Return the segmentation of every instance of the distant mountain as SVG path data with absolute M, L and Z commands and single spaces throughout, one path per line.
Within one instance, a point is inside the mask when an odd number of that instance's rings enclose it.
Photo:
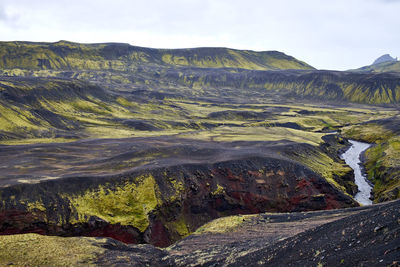
M 314 69 L 313 67 L 305 63 L 283 53 L 276 51 L 270 51 L 258 52 L 247 50 L 238 50 L 226 48 L 202 48 L 180 49 L 157 49 L 140 47 L 122 43 L 83 44 L 64 41 L 53 43 L 11 42 L 0 42 L 0 68 L 5 69 L 10 69 L 14 68 L 35 70 L 42 69 L 65 70 L 105 70 L 128 71 L 135 68 L 138 64 L 149 64 L 214 68 L 237 68 L 257 70 L 302 69 Z
M 157 49 L 133 46 L 121 43 L 83 44 L 61 41 L 54 43 L 11 42 L 0 42 L 0 76 L 29 77 L 55 77 L 63 79 L 87 81 L 112 90 L 121 90 L 131 92 L 140 88 L 148 94 L 156 95 L 157 98 L 178 97 L 236 95 L 245 98 L 257 91 L 285 97 L 296 97 L 323 100 L 346 101 L 375 104 L 400 103 L 400 76 L 396 73 L 375 75 L 370 73 L 362 73 L 314 70 L 311 66 L 292 57 L 276 51 L 258 52 L 247 50 L 237 50 L 226 48 Z M 400 64 L 399 62 L 385 62 L 373 66 L 377 68 L 386 64 Z M 162 93 L 159 88 L 169 88 Z
M 384 55 L 383 55 L 375 60 L 372 65 L 376 65 L 381 63 L 392 62 L 396 62 L 397 60 L 397 58 L 394 58 L 389 55 L 390 54 L 386 54 Z
M 400 70 L 400 63 L 397 59 L 392 57 L 388 54 L 385 54 L 375 60 L 371 65 L 367 66 L 354 70 L 354 71 L 371 72 L 399 72 Z

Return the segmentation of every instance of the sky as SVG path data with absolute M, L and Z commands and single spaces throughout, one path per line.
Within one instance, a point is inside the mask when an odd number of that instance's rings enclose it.
M 319 69 L 328 69 L 341 70 L 352 69 L 371 64 L 378 57 L 387 53 L 395 57 L 400 56 L 400 0 L 240 0 L 114 0 L 110 1 L 102 0 L 0 0 L 0 41 L 37 41 L 52 42 L 64 40 L 87 43 L 110 42 L 121 42 L 133 45 L 158 48 L 225 47 L 262 51 L 277 50 L 297 58 Z

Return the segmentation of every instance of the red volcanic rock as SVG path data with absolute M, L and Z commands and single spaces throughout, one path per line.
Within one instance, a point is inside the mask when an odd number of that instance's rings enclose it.
M 109 237 L 122 242 L 130 244 L 135 244 L 142 243 L 141 237 L 139 231 L 136 230 L 132 227 L 117 225 L 108 224 L 103 227 L 99 228 L 98 228 L 87 233 L 82 234 L 82 235 L 90 237 Z
M 162 223 L 161 221 L 153 221 L 148 229 L 148 242 L 153 245 L 159 247 L 166 247 L 170 245 L 171 241 L 170 236 L 168 233 L 168 231 Z

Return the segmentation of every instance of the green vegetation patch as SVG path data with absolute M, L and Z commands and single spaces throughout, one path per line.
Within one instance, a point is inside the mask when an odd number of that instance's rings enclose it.
M 172 222 L 168 222 L 167 221 L 166 226 L 171 232 L 175 232 L 180 238 L 180 239 L 185 237 L 192 233 L 191 232 L 189 228 L 183 215 L 182 214 L 179 218 Z
M 221 195 L 225 193 L 225 188 L 218 184 L 217 183 L 217 188 L 212 192 L 210 193 L 214 196 Z
M 105 250 L 94 243 L 102 244 L 106 239 L 99 239 L 83 237 L 75 237 L 69 238 L 50 236 L 44 236 L 36 234 L 23 234 L 21 235 L 8 235 L 0 236 L 0 266 L 94 266 L 93 261 L 95 260 L 96 256 L 103 253 Z
M 78 221 L 87 221 L 90 216 L 96 216 L 110 223 L 115 224 L 128 225 L 133 226 L 144 232 L 149 224 L 149 220 L 148 216 L 151 211 L 155 209 L 160 202 L 159 196 L 159 189 L 153 176 L 149 175 L 138 177 L 135 183 L 128 181 L 121 185 L 110 188 L 101 185 L 96 189 L 87 191 L 82 195 L 70 198 L 71 205 L 75 208 L 78 214 Z
M 75 138 L 27 138 L 25 139 L 14 139 L 4 140 L 0 141 L 0 144 L 9 145 L 16 145 L 35 144 L 56 143 L 63 143 L 72 142 L 78 140 Z
M 45 128 L 37 125 L 32 121 L 39 121 L 35 117 L 29 110 L 9 105 L 3 105 L 0 101 L 0 130 L 4 131 L 13 132 L 17 132 L 39 130 L 45 130 Z
M 375 124 L 369 123 L 371 124 L 360 125 L 345 127 L 342 132 L 342 135 L 346 138 L 360 140 L 362 140 L 369 143 L 379 143 L 390 138 L 394 134 L 389 130 L 385 129 L 384 127 L 377 124 Z
M 365 166 L 368 174 L 368 179 L 374 183 L 373 193 L 374 191 L 375 202 L 380 202 L 400 198 L 400 137 L 396 136 L 389 139 L 385 142 L 376 145 L 366 151 L 366 162 Z
M 235 216 L 231 216 L 219 218 L 208 223 L 202 226 L 196 230 L 193 234 L 215 233 L 224 233 L 234 231 L 238 229 L 246 220 L 250 220 L 253 217 L 258 215 L 237 215 Z
M 266 127 L 233 127 L 221 126 L 208 131 L 200 131 L 192 133 L 181 134 L 180 137 L 186 138 L 206 140 L 231 142 L 238 141 L 275 141 L 288 140 L 300 143 L 307 143 L 316 146 L 323 142 L 322 141 L 321 137 L 326 134 L 320 133 L 315 133 L 282 127 L 264 128 Z

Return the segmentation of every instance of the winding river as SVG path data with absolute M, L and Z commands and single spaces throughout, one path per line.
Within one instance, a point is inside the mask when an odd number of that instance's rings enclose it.
M 360 164 L 361 162 L 360 157 L 361 153 L 368 149 L 371 145 L 367 143 L 364 143 L 352 140 L 348 140 L 352 145 L 346 152 L 341 155 L 341 158 L 345 160 L 345 161 L 354 171 L 355 178 L 355 182 L 358 187 L 359 192 L 355 196 L 355 200 L 359 202 L 360 204 L 365 205 L 371 205 L 372 201 L 370 199 L 372 187 L 367 181 L 367 178 L 362 173 Z

